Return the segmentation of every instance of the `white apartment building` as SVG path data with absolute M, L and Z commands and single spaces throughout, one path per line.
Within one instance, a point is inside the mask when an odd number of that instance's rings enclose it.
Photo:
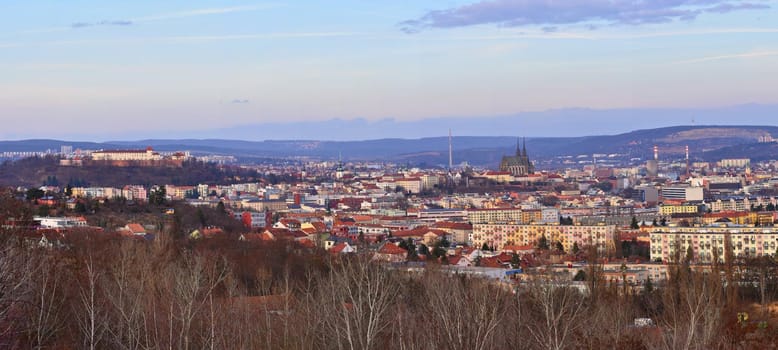
M 161 160 L 162 156 L 158 153 L 153 151 L 154 150 L 150 147 L 145 150 L 103 150 L 92 152 L 91 156 L 92 160 L 99 161 L 150 161 Z
M 746 158 L 742 158 L 744 159 L 723 159 L 719 162 L 719 166 L 723 167 L 724 168 L 742 168 L 750 166 L 750 159 Z
M 33 219 L 39 223 L 41 228 L 46 229 L 58 229 L 63 228 L 82 227 L 86 227 L 88 222 L 82 217 L 34 217 Z
M 695 262 L 706 263 L 713 262 L 717 257 L 719 262 L 725 262 L 726 257 L 725 248 L 729 246 L 732 250 L 732 255 L 736 257 L 750 257 L 766 255 L 775 256 L 778 240 L 778 229 L 774 228 L 751 227 L 738 225 L 729 225 L 724 224 L 701 227 L 655 227 L 650 234 L 651 250 L 651 260 L 669 262 L 685 258 L 690 247 Z
M 668 186 L 662 188 L 661 193 L 662 198 L 666 200 L 670 200 L 693 201 L 702 201 L 704 198 L 704 192 L 702 187 L 680 186 Z

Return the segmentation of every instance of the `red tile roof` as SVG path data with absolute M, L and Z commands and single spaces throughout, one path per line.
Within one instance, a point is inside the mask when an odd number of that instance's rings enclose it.
M 451 256 L 447 256 L 446 258 L 449 264 L 451 265 L 455 265 L 459 263 L 459 262 L 462 258 L 462 256 L 458 255 L 453 255 Z
M 126 225 L 128 226 L 127 227 L 131 233 L 136 234 L 144 233 L 146 232 L 144 227 L 141 225 L 137 223 L 131 223 Z
M 383 254 L 399 255 L 400 254 L 407 254 L 406 250 L 390 242 L 386 242 L 378 251 L 378 253 Z
M 348 244 L 344 242 L 342 242 L 334 246 L 330 249 L 330 252 L 336 254 L 341 253 L 347 246 L 348 248 Z
M 392 232 L 392 236 L 395 237 L 422 237 L 427 232 L 427 228 L 423 226 L 410 230 L 400 230 Z
M 311 226 L 312 224 L 316 230 L 321 233 L 322 232 L 326 232 L 327 230 L 327 226 L 325 223 L 321 222 L 311 222 Z

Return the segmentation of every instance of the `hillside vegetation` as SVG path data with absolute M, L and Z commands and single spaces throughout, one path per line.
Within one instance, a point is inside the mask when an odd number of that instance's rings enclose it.
M 255 171 L 236 167 L 225 167 L 194 161 L 184 162 L 183 167 L 116 167 L 104 165 L 95 165 L 79 167 L 65 166 L 60 166 L 57 157 L 33 157 L 15 161 L 8 161 L 0 165 L 0 186 L 40 186 L 44 184 L 63 186 L 70 184 L 74 186 L 110 186 L 120 188 L 127 184 L 146 185 L 162 184 L 183 185 L 195 185 L 199 183 L 222 183 L 227 184 L 239 181 L 247 182 L 258 181 L 258 175 Z

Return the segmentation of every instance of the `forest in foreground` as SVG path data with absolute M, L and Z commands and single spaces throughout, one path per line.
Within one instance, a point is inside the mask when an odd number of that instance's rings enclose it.
M 178 242 L 162 238 L 154 242 L 104 239 L 91 233 L 73 234 L 70 250 L 34 249 L 13 234 L 5 233 L 0 252 L 0 348 L 71 349 L 145 349 L 152 348 L 205 349 L 583 349 L 621 348 L 630 349 L 772 348 L 777 340 L 775 320 L 736 296 L 738 290 L 727 288 L 718 277 L 699 275 L 679 265 L 669 282 L 635 295 L 591 277 L 585 293 L 550 280 L 536 279 L 517 285 L 498 284 L 483 278 L 449 274 L 432 266 L 422 272 L 404 272 L 373 261 L 367 254 L 339 257 L 286 242 L 254 243 L 227 241 Z M 634 318 L 652 318 L 656 326 L 634 327 Z

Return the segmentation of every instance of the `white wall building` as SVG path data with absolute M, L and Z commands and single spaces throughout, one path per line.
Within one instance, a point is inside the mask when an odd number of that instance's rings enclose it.
M 726 261 L 725 247 L 731 247 L 733 256 L 750 257 L 766 255 L 774 256 L 778 242 L 778 229 L 774 228 L 751 227 L 731 225 L 721 226 L 689 227 L 655 227 L 650 234 L 651 248 L 651 259 L 669 262 L 685 258 L 690 247 L 695 262 L 710 263 L 718 256 L 718 261 L 722 262 Z

